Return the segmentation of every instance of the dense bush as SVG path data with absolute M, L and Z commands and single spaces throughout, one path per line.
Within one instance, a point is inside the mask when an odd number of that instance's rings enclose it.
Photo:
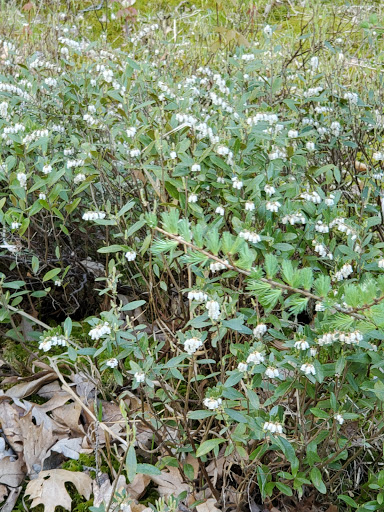
M 12 321 L 11 338 L 23 337 L 17 309 L 53 326 L 27 345 L 34 351 L 90 373 L 92 364 L 100 371 L 99 388 L 117 402 L 125 387 L 135 391 L 150 407 L 141 416 L 156 434 L 158 464 L 176 465 L 195 493 L 214 496 L 221 505 L 244 506 L 252 495 L 267 504 L 292 503 L 316 491 L 316 500 L 360 510 L 383 510 L 382 446 L 384 385 L 384 317 L 383 147 L 382 75 L 379 69 L 381 36 L 380 21 L 373 18 L 355 29 L 354 20 L 338 10 L 322 37 L 316 30 L 319 19 L 315 9 L 309 22 L 296 25 L 296 39 L 286 39 L 275 26 L 263 25 L 248 48 L 231 27 L 221 30 L 221 48 L 206 64 L 198 61 L 199 53 L 172 42 L 173 33 L 151 20 L 139 26 L 128 44 L 118 49 L 61 34 L 50 55 L 34 54 L 25 58 L 16 43 L 4 39 L 0 91 L 2 245 L 1 320 L 6 326 Z M 217 485 L 207 475 L 208 462 L 225 457 L 224 468 Z M 184 458 L 189 452 L 198 458 L 201 477 L 195 481 Z M 342 22 L 352 30 L 346 41 Z M 358 47 L 359 61 L 351 51 Z

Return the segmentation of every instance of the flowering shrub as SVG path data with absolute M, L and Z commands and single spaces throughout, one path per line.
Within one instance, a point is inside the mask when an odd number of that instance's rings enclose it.
M 103 377 L 98 384 L 116 397 L 127 387 L 139 394 L 149 407 L 141 416 L 155 431 L 160 423 L 178 434 L 163 440 L 169 463 L 177 466 L 191 488 L 224 503 L 229 486 L 233 503 L 242 507 L 250 494 L 277 506 L 283 496 L 298 500 L 315 492 L 317 500 L 365 510 L 381 510 L 384 493 L 379 463 L 382 451 L 384 300 L 383 161 L 382 136 L 384 125 L 380 74 L 370 70 L 377 55 L 371 27 L 362 26 L 368 38 L 365 65 L 356 77 L 348 77 L 351 60 L 349 43 L 329 33 L 320 44 L 311 33 L 288 46 L 274 26 L 261 27 L 249 46 L 231 46 L 228 54 L 220 50 L 210 64 L 197 66 L 181 45 L 169 51 L 167 36 L 157 24 L 143 25 L 124 48 L 112 50 L 82 39 L 58 38 L 54 61 L 35 54 L 24 59 L 18 46 L 2 40 L 7 55 L 0 78 L 1 192 L 2 253 L 1 321 L 12 324 L 11 336 L 21 336 L 14 310 L 23 310 L 46 322 L 51 318 L 65 325 L 43 335 L 33 350 L 87 370 L 94 364 Z M 217 485 L 207 475 L 208 462 L 223 459 L 225 468 Z M 188 452 L 197 457 L 202 479 L 193 480 L 184 461 Z M 356 460 L 362 469 L 357 480 L 351 472 Z M 105 288 L 96 292 L 98 283 L 105 281 Z M 145 39 L 148 51 L 136 42 Z

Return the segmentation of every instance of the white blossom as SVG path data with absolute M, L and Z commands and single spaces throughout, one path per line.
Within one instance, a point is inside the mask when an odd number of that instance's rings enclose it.
M 275 433 L 282 434 L 283 432 L 283 427 L 281 423 L 277 422 L 265 422 L 263 426 L 263 430 L 266 431 L 267 431 L 273 434 Z
M 128 136 L 130 138 L 134 137 L 136 133 L 136 131 L 137 131 L 135 127 L 131 127 L 126 130 L 127 137 Z
M 88 211 L 83 214 L 82 219 L 87 221 L 91 221 L 100 219 L 104 219 L 106 215 L 104 212 L 96 212 Z
M 248 369 L 248 364 L 244 362 L 240 362 L 238 365 L 238 370 L 241 372 L 246 372 Z
M 201 291 L 197 290 L 193 290 L 188 292 L 188 299 L 191 300 L 195 300 L 199 302 L 204 302 L 208 300 L 208 295 L 205 293 Z
M 336 272 L 334 277 L 337 281 L 341 281 L 348 278 L 353 272 L 353 268 L 352 268 L 351 264 L 345 263 L 340 270 Z
M 193 193 L 189 195 L 188 199 L 188 203 L 196 203 L 198 200 L 198 196 L 195 194 Z
M 225 212 L 225 209 L 221 206 L 219 206 L 215 209 L 215 213 L 220 215 L 223 216 L 224 216 Z
M 304 351 L 305 350 L 309 349 L 309 343 L 305 340 L 299 340 L 295 342 L 294 346 L 296 349 Z
M 310 363 L 306 363 L 302 365 L 300 369 L 307 375 L 315 375 L 316 373 L 316 371 L 314 365 Z
M 253 202 L 249 201 L 248 200 L 245 204 L 245 211 L 254 211 L 255 209 L 255 204 Z
M 205 307 L 208 311 L 208 315 L 209 317 L 212 321 L 216 321 L 220 316 L 221 312 L 220 310 L 220 306 L 218 302 L 213 300 L 211 300 L 207 302 Z
M 315 149 L 315 143 L 311 141 L 308 141 L 306 144 L 306 149 L 311 152 L 313 152 Z
M 263 354 L 260 352 L 256 350 L 248 355 L 246 362 L 249 364 L 250 363 L 259 364 L 263 362 L 264 362 L 265 358 Z
M 25 188 L 26 187 L 27 177 L 25 173 L 19 172 L 16 177 L 19 182 L 21 187 Z
M 80 174 L 75 175 L 74 179 L 74 183 L 77 184 L 82 182 L 85 181 L 86 177 L 86 175 L 82 173 L 78 173 Z
M 266 209 L 269 211 L 274 212 L 278 212 L 279 208 L 281 207 L 281 203 L 277 201 L 268 201 L 266 204 Z
M 265 374 L 268 378 L 272 379 L 278 377 L 279 377 L 279 373 L 278 369 L 274 367 L 268 366 L 266 369 Z
M 342 415 L 340 414 L 336 414 L 334 417 L 337 422 L 341 425 L 343 424 L 345 420 L 344 419 Z
M 276 191 L 274 187 L 270 185 L 266 184 L 268 185 L 265 185 L 264 190 L 267 196 L 272 196 Z
M 226 269 L 228 267 L 224 264 L 228 264 L 228 261 L 226 260 L 225 259 L 223 263 L 219 262 L 214 262 L 210 264 L 210 269 L 212 273 L 215 273 L 222 270 Z
M 216 398 L 210 397 L 206 397 L 203 401 L 204 406 L 211 410 L 213 410 L 217 409 L 221 406 L 222 402 L 222 399 L 220 398 L 214 399 Z
M 48 164 L 47 164 L 43 166 L 42 172 L 47 175 L 48 173 L 49 175 L 52 171 L 52 166 Z
M 272 36 L 273 32 L 273 30 L 271 26 L 270 25 L 266 25 L 263 29 L 263 33 L 264 33 L 267 38 L 268 36 L 268 38 Z
M 268 328 L 266 324 L 260 323 L 253 329 L 253 335 L 258 338 L 261 339 L 263 335 L 267 332 Z
M 134 375 L 135 380 L 139 383 L 141 383 L 145 382 L 145 380 L 146 374 L 142 371 L 138 371 L 140 372 L 136 372 Z
M 200 339 L 196 337 L 194 337 L 187 339 L 184 343 L 184 348 L 186 352 L 190 355 L 193 355 L 203 344 L 203 343 Z
M 89 331 L 89 335 L 93 340 L 97 340 L 101 338 L 101 337 L 105 335 L 109 335 L 111 333 L 111 329 L 109 324 L 108 322 L 104 322 L 99 324 L 91 330 Z
M 114 368 L 118 366 L 118 360 L 116 358 L 112 358 L 108 360 L 105 363 L 107 367 Z
M 240 180 L 235 176 L 236 177 L 232 177 L 232 185 L 234 189 L 240 190 L 243 186 L 243 182 Z
M 135 260 L 137 255 L 135 251 L 129 251 L 125 253 L 125 257 L 127 260 L 128 261 L 133 261 Z
M 191 166 L 191 171 L 194 172 L 199 172 L 201 171 L 201 167 L 200 164 L 196 164 L 196 163 Z

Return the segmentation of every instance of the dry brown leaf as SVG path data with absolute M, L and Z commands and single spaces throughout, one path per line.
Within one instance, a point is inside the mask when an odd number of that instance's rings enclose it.
M 58 394 L 68 395 L 68 393 L 64 390 L 62 390 L 61 385 L 60 387 L 59 381 L 54 381 L 51 383 L 49 383 L 43 386 L 42 387 L 37 393 L 37 394 L 43 398 L 49 399 Z
M 142 474 L 136 474 L 136 475 L 133 481 L 127 487 L 127 491 L 132 498 L 135 499 L 140 499 L 141 497 L 144 493 L 152 478 L 148 475 Z
M 205 501 L 205 502 L 198 505 L 196 507 L 197 512 L 220 512 L 220 509 L 216 508 L 215 503 L 216 505 L 217 500 L 213 498 L 211 498 Z
M 10 492 L 6 501 L 3 505 L 1 509 L 1 512 L 12 512 L 14 511 L 14 507 L 16 503 L 20 493 L 22 489 L 22 486 L 18 486 L 20 487 L 10 489 Z
M 182 481 L 183 479 L 178 469 L 174 467 L 168 467 L 168 471 L 163 470 L 161 475 L 152 475 L 151 480 L 158 485 L 158 491 L 160 496 L 168 497 L 172 495 L 176 496 L 185 491 L 190 491 L 190 486 Z
M 52 446 L 51 451 L 55 451 L 55 452 L 63 454 L 67 458 L 77 460 L 79 459 L 80 451 L 81 453 L 82 438 L 74 438 L 70 439 L 62 439 Z
M 55 409 L 52 413 L 53 418 L 60 424 L 67 426 L 73 434 L 78 435 L 86 435 L 82 424 L 80 424 L 80 417 L 82 410 L 81 405 L 77 402 L 72 402 Z
M 23 450 L 23 441 L 19 424 L 19 415 L 15 408 L 7 401 L 8 400 L 0 400 L 0 419 L 1 427 L 3 431 L 8 443 L 16 453 L 21 453 Z
M 110 483 L 110 481 L 107 475 L 103 474 L 99 480 L 101 485 L 99 487 L 96 480 L 93 481 L 93 488 L 94 500 L 93 505 L 98 507 L 103 503 L 108 506 L 112 493 L 112 491 L 114 488 L 116 493 L 121 493 L 122 490 L 126 488 L 126 481 L 124 476 L 121 474 L 116 484 L 116 485 Z
M 32 421 L 32 411 L 31 411 L 19 419 L 19 423 L 23 439 L 24 449 L 23 453 L 28 473 L 32 477 L 42 470 L 44 460 L 49 456 L 50 449 L 58 439 L 57 435 L 52 433 L 52 431 L 45 429 L 43 424 L 37 427 Z
M 58 504 L 67 510 L 71 510 L 71 499 L 65 487 L 65 482 L 70 482 L 74 484 L 78 492 L 88 500 L 92 491 L 92 479 L 87 475 L 80 472 L 73 472 L 61 469 L 56 469 L 47 471 L 41 471 L 36 479 L 30 481 L 27 486 L 25 493 L 32 499 L 32 508 L 40 504 L 44 505 L 44 512 L 54 512 Z
M 43 425 L 45 429 L 51 432 L 56 434 L 59 438 L 66 437 L 69 433 L 69 429 L 63 427 L 56 422 L 44 411 L 45 407 L 48 403 L 41 406 L 35 404 L 31 402 L 24 400 L 22 401 L 14 397 L 14 404 L 20 408 L 25 410 L 27 413 L 31 412 L 33 418 L 37 426 Z M 48 411 L 50 407 L 46 407 Z
M 208 475 L 211 479 L 214 487 L 216 487 L 217 479 L 222 477 L 223 473 L 224 465 L 226 461 L 226 457 L 222 456 L 217 459 L 212 460 L 212 462 L 208 465 L 206 469 Z
M 12 461 L 12 457 L 5 457 L 0 460 L 0 484 L 6 485 L 12 488 L 18 487 L 24 479 L 25 475 L 25 465 L 23 460 L 20 455 L 16 461 Z
M 7 495 L 8 495 L 8 489 L 5 485 L 1 484 L 0 485 L 0 503 L 2 503 Z
M 12 398 L 18 398 L 20 399 L 31 395 L 35 393 L 45 384 L 53 381 L 57 379 L 56 374 L 52 371 L 45 370 L 34 375 L 34 379 L 30 381 L 30 377 L 18 380 L 23 380 L 23 382 L 17 384 L 8 390 L 5 395 Z
M 72 380 L 76 385 L 76 393 L 84 402 L 87 406 L 95 397 L 95 386 L 89 379 L 85 373 L 80 372 L 78 373 L 70 375 Z

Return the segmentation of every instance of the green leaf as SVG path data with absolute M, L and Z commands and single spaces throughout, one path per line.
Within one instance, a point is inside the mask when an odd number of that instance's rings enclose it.
M 241 412 L 231 409 L 229 409 L 225 408 L 224 410 L 227 415 L 232 419 L 237 422 L 242 423 L 247 423 L 248 421 L 244 414 L 241 413 Z
M 188 419 L 204 419 L 212 416 L 216 414 L 214 411 L 199 410 L 197 411 L 193 411 L 188 413 Z
M 250 335 L 252 334 L 252 330 L 246 326 L 244 324 L 244 317 L 245 316 L 241 315 L 237 317 L 238 318 L 228 320 L 224 320 L 222 323 L 223 326 L 229 328 L 233 330 L 241 333 Z
M 311 408 L 310 411 L 313 415 L 319 418 L 324 419 L 328 419 L 330 418 L 329 414 L 324 411 L 324 410 L 317 408 Z
M 284 494 L 288 496 L 292 496 L 293 494 L 292 489 L 288 486 L 287 485 L 280 482 L 275 482 L 276 487 Z
M 129 482 L 133 481 L 137 472 L 137 460 L 135 450 L 133 446 L 130 446 L 127 453 L 126 460 L 126 467 L 127 475 Z
M 120 310 L 121 311 L 130 311 L 135 309 L 141 306 L 147 302 L 144 300 L 137 300 L 139 301 L 134 301 L 127 304 L 123 306 Z
M 183 465 L 183 469 L 185 474 L 191 481 L 194 480 L 194 469 L 192 465 L 187 463 Z
M 138 474 L 157 475 L 157 476 L 161 475 L 161 472 L 159 468 L 150 464 L 142 463 L 138 463 L 136 467 L 136 473 Z
M 325 485 L 322 479 L 322 476 L 320 471 L 317 467 L 313 467 L 310 472 L 310 477 L 313 484 L 320 493 L 325 494 L 326 494 L 327 490 Z
M 339 495 L 338 498 L 339 499 L 343 500 L 345 503 L 354 508 L 358 508 L 358 504 L 350 497 L 346 495 Z
M 208 453 L 216 447 L 223 443 L 225 440 L 223 439 L 216 438 L 205 441 L 199 447 L 196 452 L 196 457 L 201 457 L 206 454 Z
M 97 252 L 104 254 L 109 253 L 115 253 L 121 251 L 125 250 L 124 249 L 121 245 L 111 245 L 111 246 L 99 248 Z
M 53 269 L 49 271 L 45 274 L 43 278 L 43 282 L 45 282 L 52 279 L 52 280 L 59 275 L 61 271 L 60 267 L 59 269 Z

